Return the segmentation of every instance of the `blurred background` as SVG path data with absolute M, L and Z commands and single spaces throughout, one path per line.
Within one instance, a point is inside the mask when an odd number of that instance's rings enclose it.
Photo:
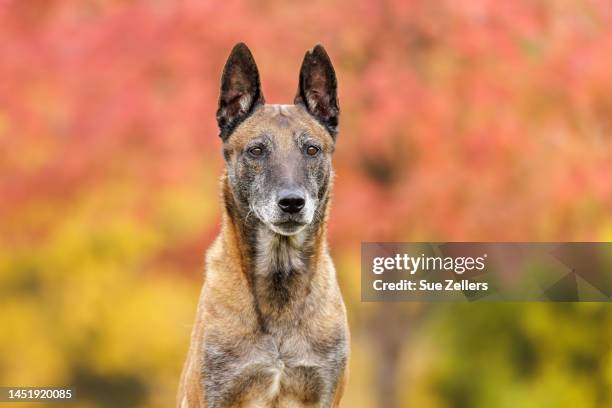
M 296 92 L 299 66 L 306 50 L 322 42 L 337 68 L 342 115 L 335 164 L 337 176 L 328 235 L 348 310 L 352 336 L 351 375 L 343 407 L 603 407 L 612 405 L 612 305 L 594 303 L 532 304 L 368 304 L 360 302 L 360 241 L 559 241 L 612 239 L 612 7 L 605 0 L 471 1 L 388 0 L 296 1 L 136 1 L 0 0 L 0 386 L 74 385 L 79 399 L 70 407 L 172 407 L 202 280 L 204 252 L 220 229 L 218 178 L 222 170 L 221 144 L 214 119 L 221 70 L 232 45 L 244 40 L 253 51 L 261 72 L 264 93 L 269 103 L 291 103 Z

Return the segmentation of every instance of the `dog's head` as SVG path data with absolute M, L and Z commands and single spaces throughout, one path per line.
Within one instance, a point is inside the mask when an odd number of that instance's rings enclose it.
M 293 105 L 266 105 L 261 88 L 258 70 L 252 55 L 245 44 L 240 43 L 234 47 L 227 61 L 223 72 L 217 119 L 220 129 L 230 188 L 236 202 L 246 213 L 246 217 L 254 216 L 272 231 L 284 235 L 295 235 L 320 216 L 326 201 L 332 173 L 331 158 L 334 149 L 339 113 L 335 72 L 328 55 L 320 44 L 306 53 L 300 70 L 298 90 Z

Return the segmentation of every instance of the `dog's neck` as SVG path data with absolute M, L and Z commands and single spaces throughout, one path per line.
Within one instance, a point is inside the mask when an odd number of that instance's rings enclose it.
M 295 316 L 295 309 L 302 307 L 309 292 L 312 280 L 326 249 L 326 231 L 325 218 L 327 211 L 328 199 L 327 195 L 321 203 L 322 208 L 311 224 L 295 235 L 285 236 L 272 231 L 258 219 L 248 213 L 248 209 L 242 209 L 234 198 L 226 179 L 223 179 L 224 216 L 230 228 L 223 228 L 224 242 L 232 242 L 236 245 L 241 269 L 249 283 L 262 328 L 266 330 L 271 321 L 280 321 L 285 317 Z

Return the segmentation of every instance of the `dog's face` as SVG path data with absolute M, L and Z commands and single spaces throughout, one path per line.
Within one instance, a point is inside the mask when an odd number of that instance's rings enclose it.
M 293 105 L 265 105 L 260 86 L 257 68 L 250 52 L 244 44 L 239 44 L 233 50 L 224 69 L 217 119 L 220 127 L 229 183 L 236 202 L 246 211 L 246 217 L 254 216 L 275 233 L 286 235 L 296 234 L 313 222 L 320 213 L 326 199 L 332 175 L 331 158 L 334 148 L 339 111 L 337 102 L 335 74 L 329 58 L 322 47 L 318 46 L 306 54 L 301 68 L 298 92 Z

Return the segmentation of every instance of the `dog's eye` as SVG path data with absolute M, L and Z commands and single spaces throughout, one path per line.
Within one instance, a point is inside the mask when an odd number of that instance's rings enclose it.
M 306 149 L 306 153 L 310 156 L 314 156 L 319 152 L 319 148 L 318 148 L 315 146 L 310 146 Z
M 248 150 L 249 154 L 254 157 L 259 157 L 263 155 L 263 150 L 261 147 L 257 146 L 255 147 L 253 147 Z

